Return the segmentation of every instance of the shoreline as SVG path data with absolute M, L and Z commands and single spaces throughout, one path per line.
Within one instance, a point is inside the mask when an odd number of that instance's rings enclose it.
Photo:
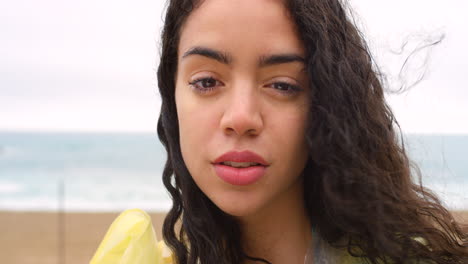
M 0 211 L 0 247 L 3 252 L 9 252 L 2 257 L 2 263 L 41 264 L 79 264 L 88 263 L 108 229 L 112 222 L 120 213 L 120 212 L 39 212 L 7 211 Z M 158 239 L 162 238 L 162 225 L 166 212 L 148 212 L 151 217 L 154 228 Z M 457 221 L 468 224 L 468 210 L 462 211 L 452 211 Z

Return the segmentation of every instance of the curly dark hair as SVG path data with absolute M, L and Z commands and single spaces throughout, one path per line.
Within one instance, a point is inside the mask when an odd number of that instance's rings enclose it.
M 369 263 L 406 263 L 410 259 L 426 259 L 441 264 L 468 263 L 468 235 L 434 194 L 422 186 L 418 170 L 408 158 L 399 126 L 391 110 L 385 101 L 383 81 L 362 35 L 350 18 L 344 3 L 338 0 L 292 0 L 284 2 L 306 48 L 306 67 L 310 82 L 310 105 L 306 136 L 309 154 L 309 159 L 304 170 L 304 197 L 306 208 L 314 228 L 319 231 L 325 241 L 337 247 L 337 241 L 346 238 L 346 250 L 353 256 L 365 257 Z M 218 208 L 195 184 L 182 158 L 175 98 L 175 74 L 177 70 L 178 46 L 181 28 L 191 12 L 201 4 L 201 0 L 169 0 L 162 35 L 162 51 L 157 76 L 162 102 L 158 125 L 158 134 L 169 155 L 163 172 L 163 181 L 173 201 L 172 207 L 166 216 L 163 227 L 163 237 L 175 254 L 178 263 L 242 263 L 247 259 L 263 261 L 246 255 L 241 246 L 241 230 L 236 220 Z M 412 182 L 412 176 L 419 176 L 419 183 Z

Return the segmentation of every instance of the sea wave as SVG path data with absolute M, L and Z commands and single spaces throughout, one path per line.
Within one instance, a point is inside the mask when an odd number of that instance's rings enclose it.
M 25 188 L 26 187 L 22 184 L 16 183 L 17 182 L 0 181 L 0 195 L 11 194 L 18 193 L 24 190 Z
M 41 198 L 29 199 L 0 199 L 0 210 L 5 211 L 25 211 L 38 212 L 45 211 L 56 212 L 60 211 L 69 212 L 117 212 L 133 208 L 139 208 L 146 211 L 155 212 L 165 212 L 170 209 L 171 203 L 168 199 L 156 200 L 149 200 L 143 201 L 139 200 L 131 201 L 132 200 L 110 201 L 100 200 L 100 201 L 80 199 L 81 198 L 68 199 L 62 202 L 48 197 L 39 197 Z

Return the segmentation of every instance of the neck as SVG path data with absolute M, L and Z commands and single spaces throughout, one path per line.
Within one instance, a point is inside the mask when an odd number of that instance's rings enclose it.
M 312 237 L 310 223 L 304 206 L 302 183 L 300 179 L 299 181 L 269 206 L 254 215 L 243 217 L 239 220 L 243 236 L 244 249 L 247 254 L 252 257 L 265 259 L 272 263 L 280 263 L 303 264 L 305 255 L 310 244 Z

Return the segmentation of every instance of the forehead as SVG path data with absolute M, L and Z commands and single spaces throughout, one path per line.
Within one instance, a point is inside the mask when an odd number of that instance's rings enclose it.
M 235 55 L 233 56 L 252 55 L 262 53 L 283 53 L 288 52 L 302 54 L 304 53 L 303 45 L 297 33 L 296 28 L 282 0 L 204 0 L 201 5 L 190 14 L 181 31 L 179 47 L 179 54 L 182 54 L 193 46 L 205 46 L 220 49 Z

